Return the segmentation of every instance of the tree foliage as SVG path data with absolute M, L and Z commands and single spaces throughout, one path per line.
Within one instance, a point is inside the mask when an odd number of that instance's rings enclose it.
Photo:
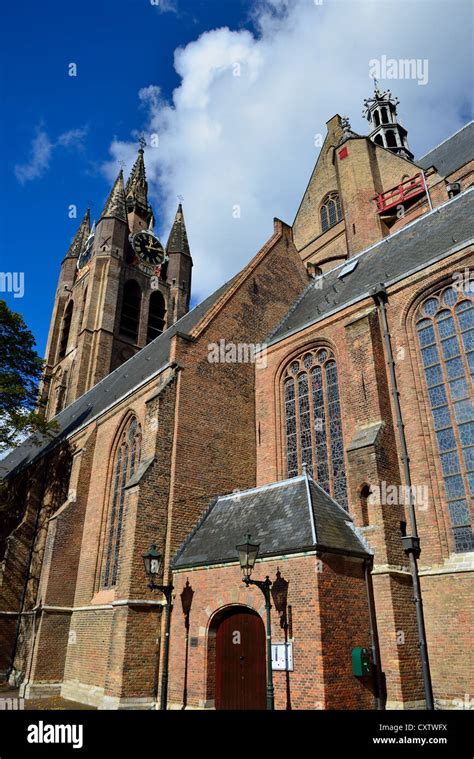
M 35 340 L 20 314 L 11 311 L 4 300 L 0 300 L 0 451 L 4 451 L 17 445 L 27 436 L 34 433 L 48 433 L 56 427 L 55 423 L 47 422 L 43 414 L 36 410 L 38 387 L 43 368 L 43 362 L 35 350 Z

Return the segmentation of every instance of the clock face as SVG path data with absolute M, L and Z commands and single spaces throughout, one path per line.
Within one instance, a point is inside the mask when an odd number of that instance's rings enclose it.
M 132 246 L 134 251 L 140 258 L 143 262 L 153 265 L 158 265 L 164 260 L 164 250 L 159 240 L 149 231 L 144 230 L 135 234 L 132 239 Z
M 92 255 L 94 241 L 94 237 L 89 237 L 84 248 L 79 257 L 77 267 L 80 270 L 84 268 L 89 261 Z

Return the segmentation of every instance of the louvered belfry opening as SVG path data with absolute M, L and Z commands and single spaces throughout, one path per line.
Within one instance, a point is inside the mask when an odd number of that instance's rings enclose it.
M 64 314 L 60 341 L 58 358 L 61 359 L 65 356 L 67 349 L 71 324 L 73 309 L 73 303 L 74 302 L 70 301 L 66 309 Z
M 166 307 L 164 298 L 161 292 L 155 291 L 150 296 L 148 317 L 147 344 L 163 333 L 165 326 L 165 319 Z
M 130 338 L 135 341 L 138 337 L 141 305 L 141 291 L 138 283 L 134 280 L 129 280 L 124 285 L 120 323 L 119 328 L 120 334 Z

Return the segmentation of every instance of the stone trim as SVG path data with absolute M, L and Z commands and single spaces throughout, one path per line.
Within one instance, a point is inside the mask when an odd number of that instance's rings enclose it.
M 20 685 L 19 696 L 21 698 L 30 699 L 39 698 L 37 699 L 48 698 L 61 695 L 61 682 L 27 682 Z
M 386 710 L 425 710 L 425 700 L 407 701 L 405 702 L 396 700 L 398 701 L 392 700 L 394 701 L 387 701 L 385 707 Z
M 185 574 L 194 571 L 199 571 L 219 568 L 231 566 L 240 564 L 237 558 L 236 560 L 213 564 L 206 565 L 206 564 L 172 569 L 172 574 Z M 257 557 L 256 564 L 277 560 L 284 561 L 290 559 L 313 555 L 317 556 L 322 550 L 317 551 L 316 548 L 310 550 L 289 554 L 285 554 L 273 556 L 266 556 L 258 558 Z
M 405 568 L 401 566 L 385 564 L 386 565 L 381 565 L 375 566 L 371 572 L 372 576 L 378 575 L 395 574 L 412 577 L 408 568 Z

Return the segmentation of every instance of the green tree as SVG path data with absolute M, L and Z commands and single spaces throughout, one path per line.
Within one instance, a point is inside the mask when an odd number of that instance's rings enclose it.
M 28 435 L 36 433 L 48 433 L 57 427 L 56 423 L 47 422 L 43 414 L 36 411 L 38 384 L 43 370 L 43 361 L 36 352 L 34 338 L 20 314 L 11 311 L 4 300 L 0 300 L 0 451 L 4 451 L 17 445 Z

